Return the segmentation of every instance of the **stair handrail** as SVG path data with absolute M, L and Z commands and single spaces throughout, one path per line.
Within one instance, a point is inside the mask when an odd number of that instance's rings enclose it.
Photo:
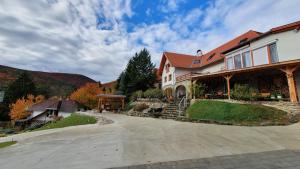
M 187 99 L 185 95 L 180 101 L 178 107 L 179 112 L 178 116 L 180 116 L 182 110 L 183 111 L 187 106 Z M 182 103 L 183 105 L 183 110 L 182 107 Z

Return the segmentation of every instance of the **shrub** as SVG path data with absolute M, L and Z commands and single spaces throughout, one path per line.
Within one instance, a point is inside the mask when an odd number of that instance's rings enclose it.
M 131 100 L 137 100 L 137 98 L 142 98 L 143 96 L 143 91 L 141 90 L 137 90 L 139 91 L 134 92 L 131 97 Z
M 134 110 L 137 111 L 141 112 L 142 111 L 150 107 L 144 103 L 139 103 L 141 104 L 137 104 L 134 106 Z
M 241 100 L 256 100 L 258 96 L 258 91 L 254 88 L 253 88 L 248 85 L 235 84 L 234 87 L 233 91 L 232 92 L 232 96 L 234 99 Z
M 134 102 L 131 101 L 125 105 L 124 111 L 128 111 L 132 109 L 133 108 L 134 108 L 133 104 L 132 103 Z
M 193 88 L 193 93 L 194 93 L 196 98 L 198 98 L 202 96 L 204 96 L 206 88 L 206 85 L 201 83 L 199 84 L 194 84 L 192 90 Z
M 144 97 L 149 98 L 162 98 L 163 97 L 163 93 L 162 90 L 156 88 L 154 89 L 149 89 L 144 92 Z

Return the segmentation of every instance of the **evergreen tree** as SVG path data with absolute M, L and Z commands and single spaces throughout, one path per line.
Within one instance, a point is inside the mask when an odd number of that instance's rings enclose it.
M 125 70 L 121 73 L 118 79 L 118 84 L 117 86 L 119 90 L 123 92 L 123 94 L 128 95 L 129 95 L 138 90 L 142 90 L 144 91 L 149 88 L 153 87 L 156 77 L 154 69 L 155 67 L 153 63 L 151 61 L 151 55 L 145 48 L 138 53 L 134 54 L 136 55 L 130 59 Z
M 24 97 L 26 98 L 28 94 L 29 95 L 31 94 L 35 95 L 36 93 L 36 88 L 34 83 L 27 73 L 24 72 L 19 75 L 18 79 L 13 82 L 9 85 L 5 94 L 5 97 L 4 102 L 9 105 L 9 104 L 13 103 L 18 99 Z

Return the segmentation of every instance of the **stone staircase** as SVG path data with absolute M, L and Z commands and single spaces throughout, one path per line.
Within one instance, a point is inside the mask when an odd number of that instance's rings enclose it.
M 176 100 L 177 101 L 170 102 L 164 109 L 162 113 L 161 118 L 170 119 L 175 119 L 185 117 L 185 112 L 186 108 L 190 105 L 190 101 L 188 99 L 187 104 L 187 106 L 185 107 L 181 107 L 183 108 L 179 109 L 179 105 L 180 101 Z

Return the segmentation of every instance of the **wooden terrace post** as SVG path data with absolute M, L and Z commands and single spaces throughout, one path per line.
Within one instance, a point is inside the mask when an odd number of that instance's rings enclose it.
M 191 89 L 192 93 L 192 98 L 195 99 L 195 87 L 197 80 L 193 80 L 195 81 L 192 81 L 192 91 Z
M 293 73 L 298 67 L 296 66 L 294 67 L 287 67 L 284 69 L 279 69 L 282 71 L 286 73 L 287 80 L 288 84 L 290 97 L 290 101 L 294 103 L 298 102 L 296 89 L 294 77 Z
M 98 99 L 98 111 L 100 111 L 100 96 Z
M 228 99 L 230 100 L 231 99 L 230 92 L 230 79 L 231 79 L 233 75 L 227 75 L 223 77 L 226 79 L 227 85 L 227 91 Z
M 121 98 L 122 102 L 122 110 L 124 110 L 124 106 L 125 106 L 124 102 L 124 98 Z

